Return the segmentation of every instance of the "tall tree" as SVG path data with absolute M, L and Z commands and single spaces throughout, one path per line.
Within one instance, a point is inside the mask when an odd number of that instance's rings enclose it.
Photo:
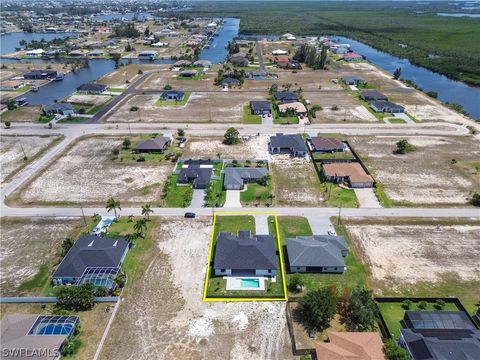
M 334 293 L 327 288 L 323 288 L 311 291 L 310 291 L 300 300 L 298 310 L 300 316 L 307 329 L 315 331 L 322 331 L 328 328 L 329 324 L 336 312 L 336 298 Z
M 239 133 L 237 129 L 232 127 L 231 126 L 226 132 L 224 136 L 224 144 L 229 145 L 231 145 L 239 143 L 240 139 L 239 138 Z
M 115 199 L 112 197 L 111 197 L 107 200 L 106 207 L 107 211 L 109 212 L 113 210 L 115 215 L 115 218 L 117 218 L 117 209 L 120 210 L 121 210 L 121 206 L 120 201 Z
M 372 292 L 362 287 L 358 287 L 353 290 L 348 303 L 347 308 L 349 323 L 350 327 L 355 331 L 367 331 L 375 329 L 376 323 L 377 308 L 372 296 Z
M 135 232 L 139 234 L 140 235 L 138 236 L 143 238 L 145 233 L 147 229 L 147 223 L 146 219 L 140 219 L 135 222 L 133 227 Z
M 151 205 L 149 204 L 144 204 L 146 205 L 142 206 L 142 215 L 146 217 L 147 221 L 151 220 L 150 219 L 150 214 L 153 213 L 153 209 L 151 209 Z
M 398 80 L 400 78 L 402 70 L 401 68 L 396 68 L 393 74 L 394 79 Z

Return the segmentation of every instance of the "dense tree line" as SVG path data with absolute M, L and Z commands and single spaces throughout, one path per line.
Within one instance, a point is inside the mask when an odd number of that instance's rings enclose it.
M 307 64 L 310 67 L 314 69 L 324 69 L 326 65 L 327 55 L 327 50 L 324 45 L 319 52 L 316 46 L 312 44 L 304 43 L 300 47 L 296 52 L 293 59 L 299 62 Z

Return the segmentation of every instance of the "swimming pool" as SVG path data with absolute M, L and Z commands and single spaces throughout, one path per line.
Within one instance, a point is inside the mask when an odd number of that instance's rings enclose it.
M 240 279 L 240 286 L 243 288 L 258 288 L 260 287 L 260 283 L 259 279 Z

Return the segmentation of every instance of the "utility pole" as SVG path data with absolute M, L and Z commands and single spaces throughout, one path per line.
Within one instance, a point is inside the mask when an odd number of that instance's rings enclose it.
M 341 210 L 342 209 L 340 205 L 339 210 L 337 221 L 337 228 L 340 224 Z
M 84 212 L 83 207 L 84 206 L 80 205 L 81 210 L 83 219 L 84 221 L 85 226 L 87 226 L 87 224 Z

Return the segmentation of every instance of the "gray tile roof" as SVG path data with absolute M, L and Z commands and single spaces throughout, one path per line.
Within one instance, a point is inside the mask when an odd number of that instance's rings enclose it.
M 242 185 L 244 181 L 249 179 L 254 181 L 259 180 L 268 175 L 268 169 L 264 168 L 239 168 L 229 167 L 224 170 L 225 177 L 224 178 L 224 186 Z
M 107 88 L 107 86 L 106 85 L 90 83 L 86 83 L 77 87 L 77 91 L 85 91 L 98 92 L 102 92 L 106 90 Z
M 294 152 L 307 152 L 307 149 L 304 138 L 299 134 L 279 134 L 270 137 L 270 146 L 273 148 L 278 148 L 289 149 Z
M 360 94 L 362 98 L 369 99 L 381 100 L 386 101 L 387 99 L 387 98 L 384 94 L 377 90 L 365 90 L 360 92 Z
M 424 330 L 400 329 L 401 333 L 407 345 L 407 348 L 414 360 L 478 360 L 480 352 L 480 330 L 450 330 L 440 329 Z
M 211 180 L 211 177 L 213 172 L 213 163 L 206 161 L 199 161 L 191 160 L 184 163 L 189 167 L 183 167 L 180 171 L 177 182 L 181 184 L 186 184 L 192 182 L 194 188 L 201 189 L 205 189 L 208 184 Z M 211 167 L 201 167 L 201 165 L 212 165 Z
M 277 270 L 277 261 L 274 236 L 268 235 L 257 235 L 251 236 L 249 231 L 240 231 L 237 237 L 229 233 L 223 232 L 219 234 L 216 244 L 215 250 L 214 269 L 252 270 L 262 269 L 265 270 Z
M 275 93 L 275 97 L 278 101 L 283 102 L 294 102 L 298 101 L 298 96 L 296 93 L 292 92 L 287 92 L 283 91 L 281 92 L 277 92 Z
M 371 102 L 371 105 L 378 109 L 382 109 L 384 108 L 388 110 L 404 110 L 404 107 L 388 101 L 384 101 L 383 100 L 379 101 L 375 101 Z
M 306 266 L 311 267 L 345 267 L 345 262 L 341 251 L 347 251 L 348 248 L 344 238 L 340 236 L 320 235 L 315 235 L 313 236 L 302 236 L 294 238 L 287 238 L 287 252 L 290 266 L 295 266 L 302 267 Z
M 54 104 L 44 106 L 44 111 L 48 112 L 69 111 L 73 111 L 74 109 L 72 104 L 70 103 L 52 103 Z
M 114 239 L 106 237 L 100 237 L 93 235 L 85 235 L 79 238 L 68 252 L 54 273 L 52 278 L 80 277 L 88 267 L 119 267 L 123 256 L 128 246 L 128 242 L 122 238 Z
M 149 139 L 138 144 L 135 149 L 138 151 L 140 150 L 143 151 L 160 151 L 164 149 L 166 145 L 170 142 L 170 138 L 166 137 L 158 137 L 153 139 Z
M 254 111 L 271 111 L 272 109 L 270 101 L 250 101 L 250 108 Z

